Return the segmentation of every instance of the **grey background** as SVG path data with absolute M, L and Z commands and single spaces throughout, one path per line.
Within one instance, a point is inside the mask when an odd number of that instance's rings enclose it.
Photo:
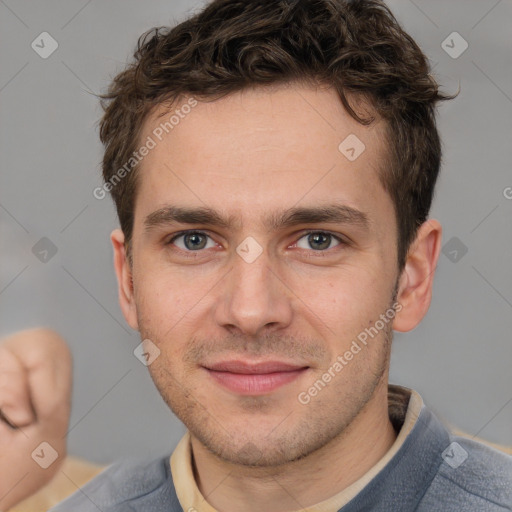
M 69 444 L 70 452 L 104 464 L 126 454 L 155 456 L 172 450 L 185 429 L 164 405 L 145 368 L 133 355 L 139 336 L 126 325 L 118 305 L 109 234 L 117 224 L 111 199 L 95 200 L 91 191 L 101 184 L 99 171 L 102 149 L 96 132 L 100 110 L 94 94 L 103 90 L 132 53 L 138 36 L 149 28 L 182 20 L 187 14 L 203 4 L 198 1 L 51 0 L 39 2 L 0 0 L 0 241 L 0 336 L 30 326 L 45 325 L 55 327 L 68 341 L 74 353 L 75 377 Z M 439 125 L 444 144 L 444 162 L 432 213 L 444 226 L 443 244 L 449 243 L 440 259 L 435 279 L 433 303 L 425 320 L 412 333 L 395 335 L 391 372 L 392 381 L 416 388 L 441 417 L 470 433 L 496 442 L 512 444 L 512 269 L 512 199 L 512 171 L 511 127 L 512 123 L 512 4 L 511 0 L 392 1 L 388 5 L 431 59 L 436 76 L 449 93 L 461 87 L 459 98 L 441 107 Z M 48 31 L 60 46 L 51 56 L 44 60 L 30 46 L 41 32 Z M 440 45 L 455 30 L 470 44 L 467 50 L 455 60 Z M 33 254 L 33 247 L 46 236 L 58 251 L 44 263 Z M 460 50 L 460 42 L 448 40 L 448 45 Z

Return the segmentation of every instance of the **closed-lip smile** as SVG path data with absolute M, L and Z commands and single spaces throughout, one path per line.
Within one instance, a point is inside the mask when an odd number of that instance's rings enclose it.
M 297 364 L 273 360 L 257 362 L 237 359 L 239 360 L 227 360 L 205 365 L 203 366 L 214 380 L 225 388 L 238 394 L 253 395 L 266 394 L 296 379 L 310 367 L 306 365 Z

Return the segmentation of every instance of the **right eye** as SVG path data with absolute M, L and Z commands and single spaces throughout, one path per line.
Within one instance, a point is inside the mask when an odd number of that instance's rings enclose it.
M 187 232 L 182 232 L 174 236 L 168 243 L 174 245 L 180 249 L 186 251 L 194 251 L 194 252 L 214 247 L 215 243 L 206 233 L 198 231 L 185 231 Z

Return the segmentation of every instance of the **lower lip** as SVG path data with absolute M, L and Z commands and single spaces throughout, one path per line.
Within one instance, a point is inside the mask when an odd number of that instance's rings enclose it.
M 257 395 L 267 393 L 295 380 L 307 370 L 307 368 L 302 368 L 297 370 L 282 372 L 277 372 L 265 374 L 239 374 L 228 372 L 211 370 L 207 369 L 208 373 L 220 384 L 224 387 L 239 394 L 250 395 Z

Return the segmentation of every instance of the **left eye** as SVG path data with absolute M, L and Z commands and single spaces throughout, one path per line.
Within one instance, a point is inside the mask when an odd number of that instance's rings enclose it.
M 301 237 L 297 242 L 297 247 L 304 249 L 312 249 L 316 251 L 323 251 L 331 248 L 340 244 L 341 240 L 333 235 L 329 233 L 323 232 L 311 232 Z M 334 241 L 336 243 L 332 245 Z
M 168 242 L 174 244 L 179 248 L 186 251 L 196 251 L 210 248 L 215 246 L 215 244 L 211 238 L 204 233 L 200 232 L 190 232 L 188 233 L 184 233 L 176 236 Z

